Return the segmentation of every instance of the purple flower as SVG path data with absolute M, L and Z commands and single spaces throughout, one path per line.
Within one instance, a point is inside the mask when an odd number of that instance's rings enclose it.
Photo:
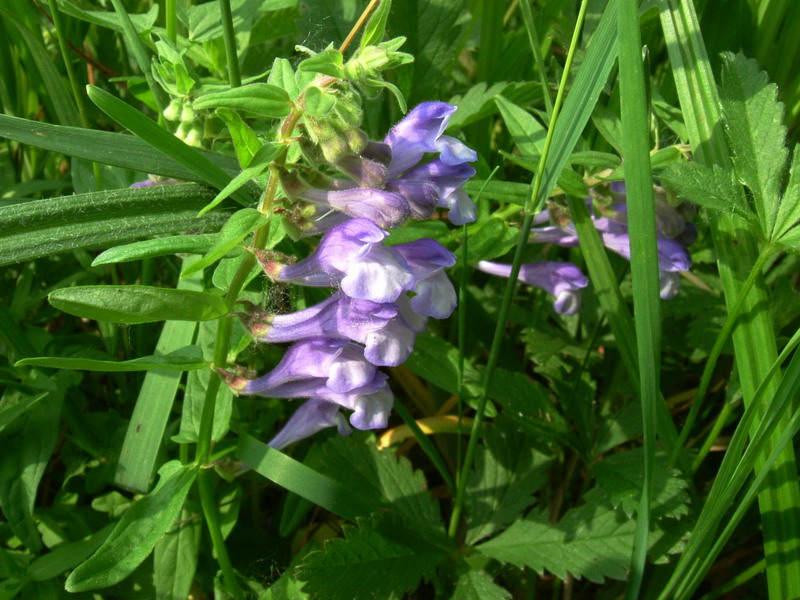
M 355 187 L 351 189 L 335 190 L 326 190 L 308 189 L 295 196 L 310 202 L 329 206 L 352 217 L 369 219 L 382 228 L 393 228 L 403 223 L 414 212 L 407 198 L 402 194 L 376 189 Z
M 383 241 L 387 234 L 369 219 L 353 219 L 332 228 L 325 234 L 316 250 L 305 259 L 293 265 L 282 265 L 274 262 L 262 265 L 267 273 L 276 280 L 294 282 L 302 285 L 324 287 L 340 285 L 343 292 L 352 298 L 381 303 L 394 301 L 403 292 L 413 288 L 415 281 L 409 266 L 401 254 L 394 249 L 385 247 Z
M 328 427 L 337 426 L 340 435 L 348 435 L 352 431 L 345 418 L 341 415 L 339 405 L 316 398 L 311 398 L 299 407 L 276 436 L 267 445 L 277 449 L 281 449 L 295 442 L 306 438 Z
M 411 299 L 411 307 L 419 315 L 441 319 L 449 317 L 455 308 L 457 300 L 454 288 L 444 271 L 444 267 L 449 267 L 455 264 L 455 256 L 436 241 L 431 239 L 421 239 L 405 244 L 401 244 L 394 247 L 406 260 L 415 278 L 415 284 L 412 290 L 416 295 Z
M 580 290 L 588 285 L 588 280 L 578 267 L 571 263 L 565 262 L 539 262 L 520 265 L 519 279 L 525 283 L 542 289 L 555 297 L 554 306 L 555 311 L 561 314 L 572 315 L 576 313 L 580 306 Z M 481 261 L 476 265 L 479 270 L 495 275 L 506 277 L 510 275 L 513 266 L 485 261 Z
M 413 348 L 417 331 L 408 324 L 398 306 L 390 303 L 378 303 L 350 298 L 340 291 L 322 302 L 300 312 L 270 317 L 266 324 L 256 326 L 259 339 L 266 342 L 278 343 L 323 336 L 336 339 L 352 340 L 365 345 L 364 356 L 371 364 L 379 366 L 396 366 L 405 362 Z

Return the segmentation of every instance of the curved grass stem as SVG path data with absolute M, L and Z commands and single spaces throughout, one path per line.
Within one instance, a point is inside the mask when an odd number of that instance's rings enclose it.
M 512 269 L 507 282 L 497 321 L 487 364 L 485 369 L 481 395 L 479 399 L 461 471 L 457 481 L 457 492 L 447 534 L 454 538 L 457 533 L 462 514 L 467 482 L 476 451 L 478 439 L 486 409 L 491 379 L 498 360 L 508 314 L 513 297 L 522 261 L 522 256 L 532 227 L 534 214 L 540 210 L 546 200 L 541 196 L 543 172 L 549 155 L 556 123 L 564 99 L 566 86 L 587 9 L 588 0 L 582 0 L 554 107 L 539 165 L 526 199 L 524 217 L 512 264 Z

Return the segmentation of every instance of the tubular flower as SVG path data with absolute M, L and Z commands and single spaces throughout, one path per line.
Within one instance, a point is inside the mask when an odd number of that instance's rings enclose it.
M 578 267 L 568 262 L 539 262 L 520 265 L 519 280 L 527 284 L 544 290 L 555 297 L 554 304 L 555 311 L 561 314 L 572 315 L 576 313 L 580 306 L 580 290 L 588 285 L 588 280 Z M 478 269 L 484 272 L 503 277 L 509 277 L 512 269 L 511 265 L 482 261 L 477 264 Z
M 323 181 L 321 190 L 303 183 L 297 178 L 284 173 L 280 179 L 287 195 L 358 218 L 367 218 L 384 228 L 396 227 L 409 218 L 422 219 L 431 216 L 437 207 L 448 209 L 448 217 L 455 225 L 475 221 L 475 206 L 461 186 L 476 173 L 468 163 L 477 160 L 477 154 L 457 139 L 443 134 L 456 107 L 442 102 L 425 102 L 416 107 L 390 131 L 383 142 L 369 141 L 359 154 L 346 153 L 336 157 L 332 164 L 351 179 L 334 179 Z M 431 161 L 420 165 L 426 154 L 438 154 Z
M 678 293 L 680 286 L 679 272 L 689 270 L 692 264 L 690 255 L 685 247 L 693 243 L 696 237 L 696 230 L 693 224 L 684 220 L 676 211 L 664 201 L 657 197 L 656 205 L 657 248 L 661 286 L 660 295 L 662 299 L 672 298 Z M 624 184 L 612 184 L 614 200 L 621 201 L 609 207 L 604 215 L 591 217 L 605 247 L 630 261 L 630 239 L 627 220 L 627 206 L 624 202 Z M 529 240 L 532 243 L 551 243 L 568 247 L 578 247 L 579 241 L 574 226 L 570 221 L 557 225 L 551 225 L 532 229 Z M 546 222 L 550 216 L 547 210 L 537 216 L 537 222 Z

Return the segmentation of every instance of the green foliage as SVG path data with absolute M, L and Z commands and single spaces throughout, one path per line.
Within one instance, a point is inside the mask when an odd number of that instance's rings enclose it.
M 445 556 L 441 549 L 431 545 L 425 539 L 413 534 L 403 533 L 398 523 L 393 523 L 390 516 L 379 516 L 359 523 L 358 527 L 344 526 L 344 538 L 329 541 L 322 551 L 310 554 L 298 569 L 297 574 L 298 579 L 305 582 L 303 589 L 312 598 L 329 598 L 333 600 L 372 596 L 382 598 L 399 600 L 407 592 L 415 590 L 423 577 L 431 573 Z M 391 530 L 391 537 L 387 537 L 381 532 L 385 529 Z
M 487 556 L 521 567 L 529 567 L 540 573 L 547 571 L 562 579 L 569 575 L 600 583 L 606 578 L 625 579 L 633 543 L 635 523 L 607 504 L 594 504 L 590 503 L 566 513 L 557 524 L 550 523 L 546 514 L 532 512 L 524 519 L 514 523 L 500 535 L 478 546 L 477 550 Z
M 92 556 L 75 569 L 67 580 L 67 590 L 74 593 L 107 587 L 120 581 L 131 573 L 152 551 L 156 544 L 172 526 L 180 511 L 186 496 L 197 474 L 197 468 L 190 465 L 181 465 L 176 461 L 164 464 L 159 471 L 159 482 L 152 492 L 135 503 L 122 517 L 108 537 Z

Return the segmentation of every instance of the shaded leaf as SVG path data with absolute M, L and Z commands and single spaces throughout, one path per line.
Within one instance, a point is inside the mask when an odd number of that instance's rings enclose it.
M 120 372 L 155 370 L 163 370 L 184 371 L 200 369 L 208 366 L 197 346 L 188 346 L 168 354 L 142 357 L 125 361 L 101 360 L 67 357 L 30 357 L 17 362 L 17 366 L 36 366 L 49 368 L 93 371 Z

